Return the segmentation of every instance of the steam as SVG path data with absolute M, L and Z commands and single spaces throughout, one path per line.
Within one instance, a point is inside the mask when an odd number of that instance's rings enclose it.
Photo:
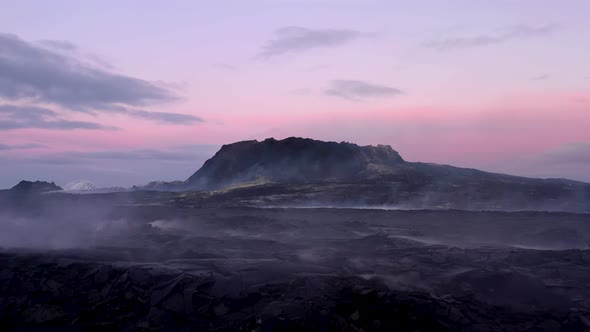
M 75 219 L 66 216 L 62 218 L 41 217 L 35 218 L 31 218 L 8 216 L 0 216 L 0 246 L 8 248 L 60 249 L 81 248 L 87 248 L 103 244 L 116 237 L 120 237 L 124 234 L 129 234 L 130 229 L 126 219 L 113 220 Z

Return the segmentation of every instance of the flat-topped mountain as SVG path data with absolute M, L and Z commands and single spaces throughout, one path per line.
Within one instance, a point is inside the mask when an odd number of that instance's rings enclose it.
M 287 205 L 356 206 L 387 206 L 409 208 L 443 208 L 493 210 L 535 210 L 580 211 L 590 212 L 590 184 L 562 179 L 534 179 L 443 165 L 405 161 L 394 149 L 387 145 L 363 146 L 344 142 L 339 143 L 292 137 L 283 140 L 267 139 L 263 141 L 250 140 L 225 145 L 195 173 L 183 183 L 178 182 L 153 185 L 144 189 L 165 191 L 224 190 L 206 198 L 219 204 Z
M 238 142 L 224 146 L 195 173 L 185 182 L 189 187 L 211 189 L 239 183 L 256 181 L 290 183 L 299 183 L 325 181 L 356 181 L 374 178 L 384 171 L 391 170 L 404 162 L 401 156 L 388 145 L 368 146 L 359 146 L 355 144 L 344 142 L 339 143 L 319 141 L 310 139 L 292 137 L 282 140 L 277 140 L 270 138 L 260 142 L 255 140 Z

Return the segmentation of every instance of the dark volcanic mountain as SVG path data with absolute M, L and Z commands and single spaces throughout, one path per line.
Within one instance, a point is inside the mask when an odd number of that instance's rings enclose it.
M 38 181 L 33 182 L 23 180 L 10 189 L 0 190 L 0 212 L 4 212 L 15 209 L 21 209 L 31 212 L 35 210 L 43 204 L 39 202 L 42 201 L 41 196 L 48 196 L 42 194 L 50 192 L 63 191 L 63 189 L 52 182 Z M 26 204 L 28 208 L 23 208 Z
M 238 142 L 233 144 L 225 145 L 192 176 L 186 182 L 191 187 L 212 189 L 239 183 L 257 181 L 261 180 L 270 182 L 293 183 L 303 183 L 323 181 L 355 181 L 373 178 L 381 172 L 393 169 L 405 162 L 400 155 L 389 146 L 383 145 L 362 147 L 355 144 L 317 141 L 316 140 L 292 137 L 283 140 L 267 139 L 261 142 L 255 140 Z
M 229 192 L 225 191 L 219 196 L 207 196 L 208 201 L 215 199 L 224 204 L 233 202 L 260 205 L 283 205 L 392 206 L 408 208 L 443 208 L 501 210 L 531 210 L 590 211 L 590 184 L 562 179 L 536 179 L 506 175 L 444 165 L 410 162 L 404 161 L 400 155 L 388 145 L 360 146 L 349 143 L 326 142 L 293 137 L 282 140 L 246 141 L 225 145 L 182 185 L 175 185 L 175 190 L 216 190 L 226 188 L 234 188 Z
M 61 191 L 64 190 L 53 182 L 38 181 L 32 182 L 23 180 L 9 190 L 12 193 L 31 194 L 35 194 L 54 191 Z

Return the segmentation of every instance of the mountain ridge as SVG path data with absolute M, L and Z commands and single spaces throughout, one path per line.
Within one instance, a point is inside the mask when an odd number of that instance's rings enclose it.
M 441 208 L 506 210 L 541 209 L 590 212 L 590 184 L 571 180 L 530 178 L 446 165 L 406 161 L 390 145 L 362 146 L 346 142 L 326 142 L 303 138 L 291 137 L 283 140 L 267 139 L 262 141 L 252 140 L 225 145 L 197 171 L 184 182 L 152 187 L 153 190 L 198 191 L 213 191 L 224 190 L 216 196 L 222 202 L 224 198 L 237 204 L 304 206 L 310 203 L 329 206 L 356 206 L 365 204 L 371 206 L 400 206 L 406 208 Z
M 398 152 L 388 145 L 362 146 L 347 142 L 327 142 L 297 137 L 290 137 L 282 140 L 271 138 L 260 141 L 254 140 L 242 141 L 225 145 L 195 173 L 185 181 L 186 185 L 192 188 L 214 189 L 242 182 L 254 181 L 264 178 L 271 182 L 308 182 L 321 180 L 326 181 L 341 181 L 353 178 L 364 178 L 371 177 L 372 173 L 378 172 L 380 168 L 391 167 L 405 162 Z
M 590 212 L 590 184 L 571 180 L 553 179 L 537 179 L 437 164 L 405 161 L 390 145 L 362 146 L 346 142 L 326 142 L 302 138 L 292 137 L 283 140 L 267 139 L 262 141 L 250 140 L 225 145 L 186 181 L 161 182 L 157 181 L 144 186 L 129 188 L 130 192 L 167 192 L 161 197 L 174 197 L 175 204 L 191 206 L 290 206 L 299 207 L 314 206 L 337 207 L 375 207 L 413 209 L 440 209 L 518 211 L 547 211 Z M 27 193 L 62 190 L 53 183 L 37 184 L 24 181 L 10 190 L 1 191 L 6 194 L 17 193 L 14 197 L 35 196 Z M 45 188 L 41 190 L 24 190 L 34 186 Z

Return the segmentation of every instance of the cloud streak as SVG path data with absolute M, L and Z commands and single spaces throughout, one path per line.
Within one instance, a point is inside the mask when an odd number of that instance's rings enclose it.
M 403 94 L 403 91 L 399 89 L 358 80 L 335 80 L 330 82 L 330 86 L 324 91 L 324 95 L 340 97 L 351 100 L 356 100 L 370 98 L 387 97 L 391 97 Z
M 67 41 L 57 40 L 40 40 L 39 43 L 48 47 L 60 50 L 69 51 L 73 51 L 77 49 L 76 45 Z
M 36 163 L 45 164 L 73 164 L 118 161 L 124 162 L 127 161 L 154 161 L 161 162 L 192 163 L 196 161 L 211 157 L 220 147 L 216 145 L 200 144 L 196 145 L 188 145 L 172 147 L 165 149 L 138 149 L 116 150 L 88 151 L 69 151 L 48 155 L 39 156 L 28 160 Z
M 532 80 L 540 81 L 541 80 L 546 80 L 552 77 L 551 76 L 550 74 L 543 74 L 541 75 L 537 75 L 539 76 L 532 77 Z
M 262 58 L 269 58 L 290 53 L 300 53 L 315 49 L 338 46 L 363 38 L 371 37 L 372 34 L 354 30 L 336 29 L 312 29 L 301 27 L 285 27 L 275 31 L 275 38 L 267 42 L 263 47 L 258 56 Z
M 427 47 L 441 51 L 445 51 L 459 49 L 463 49 L 480 47 L 504 43 L 509 41 L 543 36 L 551 34 L 558 30 L 561 26 L 554 24 L 546 25 L 535 27 L 524 25 L 515 25 L 501 30 L 495 33 L 461 37 L 453 37 L 430 41 L 424 44 Z
M 91 130 L 117 130 L 118 128 L 110 126 L 105 126 L 101 124 L 93 122 L 65 120 L 56 112 L 46 108 L 31 106 L 0 105 L 0 130 L 5 130 L 26 129 L 30 128 L 54 130 L 74 130 L 78 129 Z
M 16 150 L 35 149 L 47 147 L 45 145 L 32 143 L 33 144 L 22 144 L 12 145 L 0 144 L 0 151 Z
M 215 68 L 230 71 L 234 71 L 234 72 L 239 70 L 237 66 L 232 65 L 224 63 L 217 63 L 212 65 Z
M 145 119 L 163 123 L 172 124 L 192 125 L 193 124 L 204 122 L 205 120 L 201 118 L 196 116 L 178 113 L 160 112 L 155 112 L 139 110 L 127 110 L 126 113 L 132 116 Z

